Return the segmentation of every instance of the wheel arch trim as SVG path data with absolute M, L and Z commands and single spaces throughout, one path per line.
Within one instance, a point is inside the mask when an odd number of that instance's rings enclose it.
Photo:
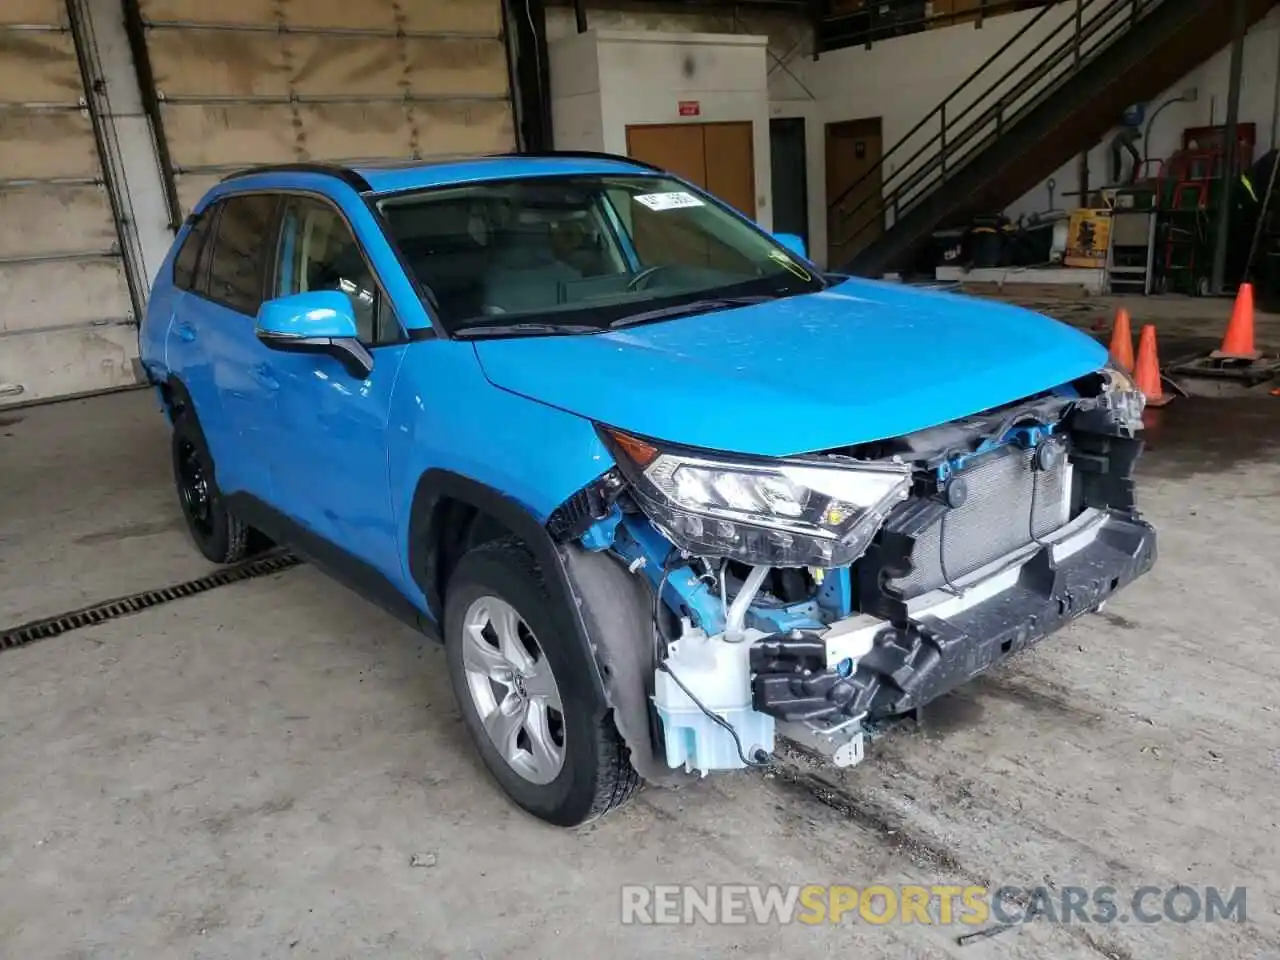
M 572 641 L 580 647 L 590 665 L 590 681 L 594 693 L 603 701 L 604 687 L 599 663 L 581 609 L 581 601 L 570 580 L 561 551 L 565 548 L 555 543 L 543 524 L 524 505 L 484 483 L 447 469 L 431 468 L 421 475 L 415 489 L 409 515 L 408 546 L 408 573 L 425 597 L 430 615 L 439 624 L 443 624 L 444 598 L 437 584 L 441 531 L 432 529 L 441 501 L 450 500 L 465 504 L 498 520 L 527 545 L 537 561 L 552 599 L 559 608 Z
M 571 641 L 579 646 L 590 669 L 589 681 L 595 709 L 612 711 L 615 725 L 629 748 L 631 762 L 642 778 L 652 783 L 672 785 L 693 780 L 693 775 L 668 768 L 652 720 L 646 675 L 652 673 L 652 592 L 644 578 L 633 575 L 615 556 L 587 550 L 574 543 L 557 543 L 536 516 L 517 501 L 482 483 L 448 470 L 432 469 L 422 475 L 415 491 L 410 520 L 409 565 L 412 578 L 425 595 L 433 618 L 442 623 L 443 599 L 434 584 L 436 571 L 424 555 L 432 548 L 430 524 L 436 506 L 444 497 L 463 502 L 487 513 L 503 523 L 531 548 L 553 601 L 560 607 Z

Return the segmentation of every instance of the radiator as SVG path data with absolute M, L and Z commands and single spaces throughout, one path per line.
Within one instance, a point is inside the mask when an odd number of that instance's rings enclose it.
M 918 536 L 912 556 L 914 568 L 909 574 L 890 583 L 909 598 L 944 585 L 1057 530 L 1069 520 L 1071 467 L 1064 456 L 1052 470 L 1036 470 L 1033 464 L 1035 452 L 1029 448 L 986 460 L 956 474 L 965 478 L 968 489 L 967 500 Z

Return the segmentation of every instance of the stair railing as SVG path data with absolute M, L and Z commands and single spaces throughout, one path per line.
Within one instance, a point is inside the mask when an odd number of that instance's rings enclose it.
M 1164 0 L 1064 0 L 1044 7 L 880 157 L 879 162 L 827 204 L 837 214 L 831 246 L 852 245 L 875 227 L 889 228 L 978 153 L 1003 135 L 1003 131 L 1054 93 L 1067 79 L 1090 67 L 1110 45 Z M 1012 50 L 1023 43 L 1030 47 L 1007 66 Z M 851 207 L 847 202 L 861 191 L 865 194 Z M 879 179 L 879 190 L 865 190 Z

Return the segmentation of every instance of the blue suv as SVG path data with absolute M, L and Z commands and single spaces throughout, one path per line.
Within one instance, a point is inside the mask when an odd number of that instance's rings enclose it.
M 670 784 L 711 772 L 771 763 L 778 737 L 839 766 L 861 761 L 866 727 L 912 712 L 1102 603 L 1154 562 L 1154 534 L 1135 509 L 1132 470 L 1141 449 L 1142 396 L 1088 336 L 1019 308 L 820 272 L 794 236 L 771 236 L 708 194 L 662 170 L 606 154 L 547 154 L 380 167 L 289 166 L 248 170 L 213 187 L 184 224 L 155 284 L 141 333 L 142 361 L 172 424 L 172 466 L 192 538 L 206 558 L 231 564 L 267 542 L 284 544 L 414 625 L 442 638 L 461 713 L 488 769 L 519 806 L 557 825 L 579 824 L 624 802 L 642 781 Z

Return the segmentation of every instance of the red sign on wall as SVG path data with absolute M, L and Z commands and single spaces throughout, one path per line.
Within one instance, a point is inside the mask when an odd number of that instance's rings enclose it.
M 679 116 L 685 117 L 700 116 L 700 102 L 695 100 L 678 101 L 678 110 Z

